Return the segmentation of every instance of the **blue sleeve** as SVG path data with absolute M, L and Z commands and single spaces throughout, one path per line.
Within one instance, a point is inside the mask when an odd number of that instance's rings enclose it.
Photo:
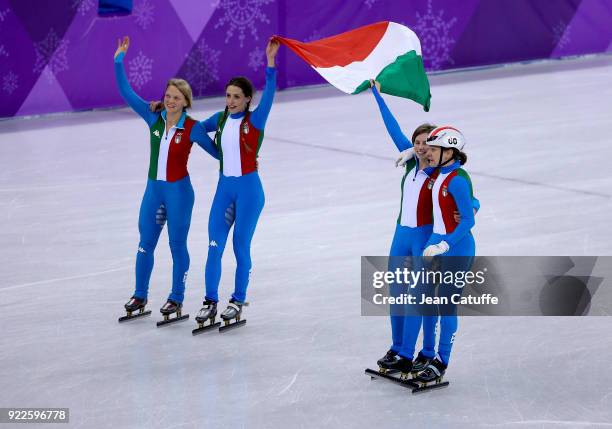
M 223 113 L 221 112 L 217 112 L 205 120 L 199 123 L 203 126 L 205 132 L 212 132 L 216 131 L 219 119 L 219 116 Z
M 219 155 L 218 150 L 213 141 L 208 135 L 202 122 L 196 122 L 191 130 L 190 136 L 190 140 L 196 143 L 215 159 L 219 159 Z
M 469 233 L 471 229 L 475 224 L 473 210 L 473 202 L 468 182 L 462 177 L 456 176 L 451 179 L 448 188 L 449 192 L 453 196 L 461 217 L 460 222 L 452 233 L 447 236 L 445 240 L 451 248 Z
M 409 139 L 404 135 L 398 123 L 394 117 L 381 96 L 375 86 L 373 86 L 372 91 L 377 102 L 386 128 L 393 141 L 400 152 L 410 148 L 413 146 Z
M 472 197 L 472 204 L 473 208 L 477 213 L 480 209 L 480 203 L 478 199 L 474 197 Z
M 137 95 L 131 87 L 128 81 L 123 64 L 124 53 L 122 52 L 115 59 L 114 63 L 115 75 L 121 96 L 131 108 L 145 120 L 150 127 L 157 121 L 160 113 L 151 112 L 149 109 L 149 104 Z
M 264 130 L 266 122 L 272 106 L 276 88 L 276 68 L 270 67 L 266 67 L 266 81 L 264 91 L 258 106 L 251 114 L 250 119 L 253 125 L 259 130 Z

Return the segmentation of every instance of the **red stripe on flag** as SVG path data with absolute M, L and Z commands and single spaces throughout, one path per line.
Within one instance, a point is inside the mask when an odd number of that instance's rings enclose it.
M 330 37 L 307 43 L 302 42 L 292 39 L 276 36 L 275 37 L 279 42 L 285 45 L 293 51 L 301 58 L 312 66 L 325 68 L 336 66 L 345 66 L 356 61 L 363 61 L 374 49 L 382 38 L 386 31 L 389 24 L 389 21 L 382 21 Z

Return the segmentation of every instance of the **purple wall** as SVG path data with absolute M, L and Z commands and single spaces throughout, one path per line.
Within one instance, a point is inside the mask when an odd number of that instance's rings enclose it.
M 612 51 L 612 0 L 315 0 L 309 1 L 269 0 L 135 0 L 132 16 L 101 18 L 97 16 L 97 0 L 0 0 L 0 117 L 87 109 L 123 105 L 114 82 L 112 57 L 119 37 L 126 34 L 132 38 L 125 64 L 132 85 L 146 99 L 158 98 L 167 79 L 174 76 L 187 78 L 197 96 L 221 95 L 224 83 L 232 76 L 242 74 L 251 77 L 259 88 L 263 82 L 264 51 L 267 38 L 274 33 L 302 40 L 313 40 L 381 20 L 390 20 L 410 26 L 421 38 L 425 64 L 428 70 L 435 70 Z M 323 79 L 290 52 L 282 48 L 279 57 L 279 84 L 281 88 L 320 83 Z

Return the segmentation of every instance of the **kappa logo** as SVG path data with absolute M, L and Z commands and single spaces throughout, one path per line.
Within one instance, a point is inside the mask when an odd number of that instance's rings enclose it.
M 159 130 L 155 130 L 153 133 L 156 137 L 160 137 L 160 133 Z
M 138 252 L 142 253 L 146 253 L 146 250 L 142 247 L 138 247 Z
M 217 245 L 216 241 L 212 240 L 211 239 L 209 246 L 210 247 L 217 247 Z

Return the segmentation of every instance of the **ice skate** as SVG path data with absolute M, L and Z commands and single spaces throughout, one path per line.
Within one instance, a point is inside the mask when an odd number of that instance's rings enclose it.
M 170 299 L 161 307 L 160 312 L 163 316 L 163 321 L 156 322 L 158 327 L 184 320 L 189 318 L 189 314 L 182 315 L 182 303 L 178 303 Z M 176 314 L 176 316 L 172 318 L 170 317 L 172 314 Z
M 449 386 L 449 382 L 443 382 L 443 377 L 447 367 L 437 355 L 425 368 L 425 369 L 418 374 L 414 380 L 420 386 L 412 392 L 417 393 L 422 391 L 440 388 Z
M 393 352 L 389 351 L 383 358 L 378 361 L 379 369 L 378 371 L 367 368 L 365 372 L 373 379 L 381 379 L 389 381 L 412 390 L 420 387 L 410 379 L 410 374 L 412 367 L 412 360 L 397 355 L 389 356 Z M 399 372 L 401 376 L 391 375 Z
M 420 352 L 419 353 L 417 357 L 413 362 L 411 373 L 413 377 L 416 377 L 420 372 L 424 371 L 427 366 L 431 363 L 432 359 L 432 358 L 427 357 Z
M 151 314 L 150 310 L 145 311 L 145 307 L 147 303 L 147 299 L 142 299 L 132 296 L 128 302 L 124 306 L 126 312 L 126 316 L 120 317 L 117 322 L 123 322 L 137 318 L 147 316 Z M 139 312 L 136 314 L 132 314 L 137 311 Z
M 383 365 L 387 365 L 395 363 L 398 359 L 397 354 L 398 353 L 390 349 L 386 353 L 382 358 L 377 361 L 377 365 L 379 366 L 380 372 L 384 372 L 383 373 L 387 372 L 387 368 L 383 368 Z
M 229 303 L 226 309 L 221 313 L 220 317 L 224 322 L 224 326 L 219 327 L 219 331 L 221 332 L 241 326 L 247 323 L 245 319 L 241 319 L 242 311 L 242 307 L 248 305 L 248 303 L 236 301 L 233 297 Z
M 208 299 L 203 302 L 203 306 L 196 316 L 196 322 L 198 323 L 198 327 L 192 331 L 193 336 L 207 331 L 220 326 L 221 322 L 215 322 L 216 317 L 217 313 L 217 303 Z M 205 325 L 208 320 L 208 325 Z

